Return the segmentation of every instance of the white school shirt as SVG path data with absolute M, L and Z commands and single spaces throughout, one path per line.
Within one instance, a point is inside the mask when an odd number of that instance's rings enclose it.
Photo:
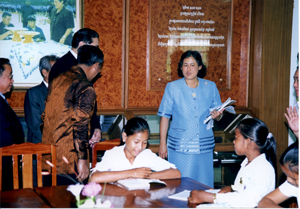
M 295 186 L 291 184 L 287 181 L 286 181 L 278 187 L 281 193 L 283 193 L 285 196 L 290 197 L 296 197 L 297 199 L 298 206 L 299 206 L 298 195 L 298 187 Z
M 235 192 L 223 193 L 217 193 L 216 197 L 219 204 L 220 203 L 229 203 L 233 207 L 256 207 L 261 199 L 266 195 L 271 192 L 275 189 L 275 172 L 273 166 L 268 162 L 264 153 L 254 159 L 247 166 L 248 160 L 246 157 L 241 164 L 241 167 L 236 177 L 234 184 L 232 188 Z
M 96 164 L 95 168 L 92 169 L 92 173 L 96 171 L 120 171 L 132 169 L 136 168 L 145 167 L 151 168 L 151 170 L 158 171 L 160 171 L 172 168 L 176 169 L 175 165 L 165 160 L 158 156 L 149 149 L 146 149 L 139 153 L 132 164 L 129 161 L 126 157 L 124 151 L 125 145 L 115 147 L 110 150 L 107 150 L 104 155 L 101 161 Z

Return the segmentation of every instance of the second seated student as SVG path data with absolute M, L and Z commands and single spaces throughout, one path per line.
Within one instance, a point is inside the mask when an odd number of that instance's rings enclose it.
M 258 203 L 258 207 L 261 208 L 277 208 L 281 206 L 277 205 L 288 199 L 291 197 L 295 197 L 297 198 L 298 208 L 299 208 L 299 172 L 298 164 L 299 158 L 299 143 L 300 142 L 296 141 L 287 148 L 282 155 L 279 161 L 282 170 L 285 174 L 287 177 L 286 181 L 282 184 L 276 189 L 272 192 L 267 195 Z
M 101 162 L 97 163 L 91 174 L 91 181 L 100 183 L 117 181 L 122 179 L 133 178 L 160 179 L 172 179 L 181 177 L 180 171 L 176 167 L 176 166 L 161 158 L 154 153 L 150 149 L 146 149 L 150 132 L 148 124 L 144 119 L 136 117 L 129 120 L 122 130 L 122 139 L 125 144 L 114 148 L 105 152 Z
M 256 207 L 258 203 L 265 195 L 274 190 L 275 186 L 276 155 L 276 141 L 265 124 L 261 120 L 253 118 L 249 118 L 241 121 L 237 126 L 235 130 L 234 148 L 237 155 L 241 156 L 245 155 L 246 157 L 241 164 L 241 167 L 236 177 L 233 185 L 224 187 L 217 193 L 209 193 L 202 190 L 193 190 L 187 200 L 192 203 L 226 203 L 233 207 Z
M 178 75 L 183 78 L 167 84 L 157 115 L 161 116 L 160 127 L 160 138 L 159 155 L 163 158 L 168 158 L 168 161 L 176 165 L 183 177 L 189 177 L 213 188 L 214 183 L 213 160 L 213 152 L 215 145 L 215 141 L 212 128 L 207 130 L 207 125 L 202 123 L 210 113 L 213 119 L 220 119 L 223 110 L 210 112 L 209 108 L 214 108 L 222 104 L 220 97 L 219 92 L 215 83 L 211 81 L 203 79 L 206 74 L 206 66 L 203 64 L 201 54 L 197 51 L 187 51 L 182 54 L 178 67 Z M 172 116 L 172 121 L 168 132 L 169 120 Z

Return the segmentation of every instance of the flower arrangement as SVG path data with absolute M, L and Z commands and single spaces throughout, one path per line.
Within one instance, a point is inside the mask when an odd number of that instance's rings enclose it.
M 103 201 L 105 202 L 100 201 L 103 199 L 103 196 L 105 190 L 103 190 L 102 197 L 102 198 L 100 198 L 95 201 L 95 197 L 102 189 L 101 185 L 97 183 L 93 182 L 91 182 L 85 185 L 85 186 L 80 184 L 72 185 L 71 185 L 66 189 L 69 191 L 76 197 L 77 202 L 77 206 L 80 208 L 111 208 L 113 207 L 112 203 L 108 200 Z M 83 196 L 87 196 L 87 198 L 83 200 L 80 200 L 80 192 Z
M 78 182 L 74 179 L 68 175 L 66 176 L 76 183 L 75 185 L 69 185 L 67 189 L 67 191 L 69 191 L 74 195 L 76 199 L 76 203 L 77 207 L 82 208 L 113 208 L 113 206 L 109 199 L 102 202 L 106 186 L 105 182 L 104 187 L 102 194 L 102 198 L 95 200 L 95 196 L 98 195 L 102 188 L 100 184 L 93 182 L 91 182 L 85 185 L 82 184 L 82 182 Z M 54 166 L 51 162 L 47 160 L 46 163 L 52 167 L 54 167 Z M 69 163 L 66 157 L 62 156 L 63 160 L 68 164 Z M 87 196 L 87 198 L 82 200 L 80 199 L 81 193 L 83 196 Z M 78 174 L 74 171 L 75 175 L 77 176 Z

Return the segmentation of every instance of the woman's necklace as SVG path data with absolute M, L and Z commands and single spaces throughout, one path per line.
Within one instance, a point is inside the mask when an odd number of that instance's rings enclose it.
M 195 87 L 196 89 L 198 87 L 199 83 L 199 79 L 197 77 L 197 83 Z M 192 95 L 195 99 L 196 96 L 195 91 L 194 93 L 193 91 Z

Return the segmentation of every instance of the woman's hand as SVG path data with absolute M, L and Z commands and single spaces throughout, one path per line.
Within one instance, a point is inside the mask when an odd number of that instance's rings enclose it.
M 137 168 L 133 169 L 134 174 L 131 176 L 134 178 L 150 178 L 150 177 L 152 173 L 151 169 L 146 167 L 140 167 L 142 168 Z
M 224 109 L 223 109 L 219 111 L 213 110 L 215 111 L 210 112 L 212 117 L 212 119 L 220 120 L 222 117 L 222 116 Z
M 167 158 L 168 154 L 167 150 L 167 146 L 165 145 L 160 144 L 159 148 L 159 152 L 158 152 L 160 157 L 164 159 Z

